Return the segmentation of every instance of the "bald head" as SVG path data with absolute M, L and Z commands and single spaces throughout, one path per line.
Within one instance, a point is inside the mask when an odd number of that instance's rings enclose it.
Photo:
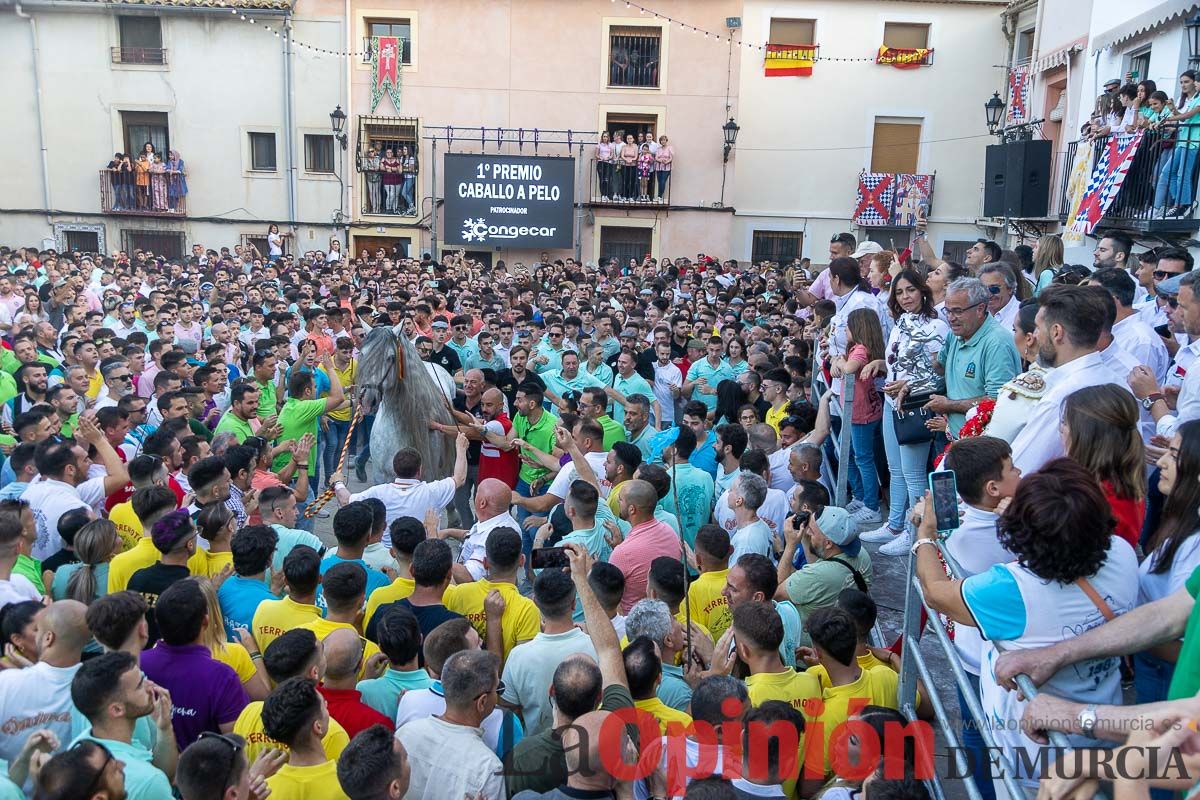
M 342 628 L 332 632 L 322 641 L 326 660 L 326 683 L 333 683 L 349 679 L 352 686 L 355 681 L 363 651 L 363 646 L 357 631 L 349 628 Z
M 658 501 L 657 493 L 651 484 L 643 480 L 635 479 L 626 483 L 620 494 L 620 502 L 631 511 L 636 511 L 640 519 L 652 517 Z
M 498 404 L 503 408 L 504 396 L 503 394 L 498 388 L 492 387 L 484 391 L 481 397 L 481 401 L 485 402 Z
M 775 429 L 770 425 L 763 423 L 759 423 L 749 427 L 747 431 L 750 447 L 761 450 L 769 455 L 778 449 L 777 435 Z
M 586 654 L 580 653 L 568 656 L 560 663 L 553 674 L 552 687 L 556 710 L 564 718 L 561 722 L 565 723 L 596 709 L 600 702 L 603 679 L 598 665 L 592 657 Z
M 87 606 L 75 600 L 59 600 L 39 612 L 36 618 L 39 635 L 39 657 L 46 661 L 46 656 L 53 654 L 59 658 L 73 658 L 77 661 L 80 654 L 91 638 L 86 621 Z
M 503 481 L 493 478 L 489 478 L 480 482 L 477 488 L 475 501 L 478 519 L 482 522 L 507 512 L 512 503 L 512 491 Z

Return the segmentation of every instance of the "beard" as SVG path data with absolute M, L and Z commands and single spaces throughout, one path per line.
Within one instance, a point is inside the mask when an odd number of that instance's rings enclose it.
M 1044 343 L 1039 343 L 1038 356 L 1038 360 L 1044 367 L 1053 367 L 1057 366 L 1057 349 L 1051 341 Z

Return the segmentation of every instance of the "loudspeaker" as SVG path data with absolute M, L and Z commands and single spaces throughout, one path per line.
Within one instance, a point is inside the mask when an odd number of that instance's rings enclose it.
M 1043 217 L 1047 215 L 1051 180 L 1052 145 L 1050 141 L 1029 139 L 988 146 L 985 155 L 984 215 L 992 217 L 1005 216 L 1020 218 Z

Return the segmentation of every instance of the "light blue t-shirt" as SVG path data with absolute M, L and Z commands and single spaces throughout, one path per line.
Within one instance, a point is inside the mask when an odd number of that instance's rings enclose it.
M 614 370 L 607 364 L 602 362 L 593 369 L 587 361 L 580 364 L 580 372 L 586 371 L 590 375 L 598 380 L 605 386 L 609 386 L 613 385 Z
M 995 399 L 1002 386 L 1021 371 L 1021 363 L 1013 339 L 1012 332 L 999 324 L 994 317 L 988 315 L 979 329 L 966 343 L 957 336 L 949 336 L 937 358 L 944 368 L 947 399 L 960 400 L 984 396 Z M 965 414 L 955 412 L 948 415 L 949 431 L 956 435 L 965 422 Z
M 361 693 L 362 702 L 392 720 L 396 719 L 400 697 L 404 691 L 430 688 L 433 684 L 433 680 L 426 670 L 401 671 L 390 667 L 380 678 L 369 679 L 359 682 L 355 688 Z
M 604 388 L 604 384 L 600 380 L 586 372 L 581 367 L 574 378 L 565 378 L 559 369 L 549 371 L 541 375 L 547 389 L 560 397 L 569 391 L 580 392 L 589 387 L 595 387 Z
M 551 346 L 549 342 L 544 340 L 539 341 L 535 348 L 534 357 L 543 356 L 547 357 L 547 363 L 543 364 L 539 363 L 533 365 L 533 359 L 530 359 L 530 363 L 538 374 L 544 376 L 544 373 L 560 370 L 561 366 L 561 357 L 566 352 L 572 352 L 565 348 L 561 349 L 556 349 Z
M 786 601 L 774 601 L 783 623 L 784 631 L 784 639 L 780 646 L 780 655 L 786 666 L 797 667 L 795 652 L 802 642 L 802 626 L 799 612 L 793 603 Z
M 98 738 L 89 735 L 81 738 L 85 738 L 103 745 L 117 759 L 124 763 L 124 777 L 126 796 L 129 800 L 159 800 L 172 797 L 171 785 L 165 774 L 152 763 L 153 753 L 142 747 L 136 740 L 130 743 Z
M 659 699 L 666 705 L 677 710 L 686 712 L 691 702 L 692 690 L 683 677 L 683 668 L 674 664 L 662 664 L 662 672 L 661 681 L 656 693 Z
M 468 338 L 463 345 L 459 345 L 452 338 L 446 342 L 446 346 L 452 349 L 458 356 L 461 364 L 465 365 L 470 358 L 477 353 L 477 349 L 474 343 Z
M 64 565 L 55 571 L 50 591 L 53 600 L 61 600 L 67 596 L 67 585 L 71 575 L 83 567 L 83 563 L 74 563 Z M 96 588 L 96 597 L 101 597 L 107 595 L 107 581 L 109 562 L 104 562 L 93 566 Z
M 723 359 L 714 367 L 707 358 L 692 363 L 685 378 L 687 382 L 693 383 L 702 378 L 706 380 L 708 388 L 714 391 L 710 393 L 702 393 L 699 386 L 694 388 L 691 399 L 701 401 L 710 412 L 715 410 L 717 403 L 716 389 L 722 380 L 732 380 L 737 376 Z
M 334 554 L 325 556 L 320 565 L 320 572 L 322 576 L 335 565 L 345 563 L 353 563 L 362 566 L 366 572 L 367 579 L 366 584 L 366 596 L 369 597 L 374 590 L 390 585 L 391 581 L 385 574 L 368 566 L 363 559 L 346 559 Z M 318 586 L 316 601 L 317 606 L 323 610 L 327 607 L 323 597 L 322 587 Z
M 237 627 L 251 628 L 254 615 L 261 601 L 278 599 L 261 579 L 251 579 L 235 574 L 227 578 L 218 589 L 217 594 L 227 636 L 230 642 L 240 642 L 236 632 Z
M 717 475 L 718 469 L 715 446 L 717 436 L 715 432 L 710 430 L 704 442 L 698 443 L 689 461 L 693 465 L 703 470 L 715 479 Z
M 283 562 L 287 555 L 298 545 L 306 545 L 321 553 L 326 549 L 323 543 L 316 535 L 308 532 L 283 526 L 278 524 L 272 524 L 271 526 L 278 536 L 275 552 L 272 561 L 272 571 L 280 571 L 283 567 Z
M 715 490 L 713 478 L 705 471 L 689 463 L 667 468 L 668 475 L 672 475 L 674 485 L 662 502 L 679 520 L 684 538 L 690 546 L 694 546 L 696 536 L 700 527 L 710 521 L 712 514 Z
M 737 529 L 731 538 L 730 543 L 733 549 L 729 561 L 732 566 L 741 556 L 749 554 L 758 554 L 771 558 L 772 535 L 768 526 L 760 519 L 756 519 L 753 523 L 745 527 Z
M 656 399 L 651 385 L 640 375 L 635 372 L 627 378 L 617 374 L 612 383 L 615 389 L 627 398 L 638 395 L 645 397 L 650 404 L 651 416 L 653 416 L 653 405 Z M 625 408 L 618 403 L 614 403 L 614 409 L 613 418 L 617 421 L 623 423 L 625 416 Z M 648 425 L 647 430 L 652 426 Z

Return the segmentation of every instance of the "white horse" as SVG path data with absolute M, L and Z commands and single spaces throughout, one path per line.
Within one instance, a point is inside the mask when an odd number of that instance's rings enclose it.
M 437 479 L 452 474 L 455 456 L 453 443 L 449 437 L 429 430 L 428 423 L 431 419 L 448 425 L 453 424 L 450 407 L 455 391 L 454 379 L 441 367 L 422 361 L 412 343 L 398 330 L 388 326 L 380 326 L 370 330 L 363 342 L 358 362 L 356 384 L 362 413 L 376 415 L 370 438 L 372 458 L 369 476 L 373 485 L 390 482 L 395 476 L 392 466 L 393 456 L 403 447 L 412 447 L 421 454 L 423 475 L 427 479 Z M 399 362 L 403 360 L 404 374 L 400 377 Z

